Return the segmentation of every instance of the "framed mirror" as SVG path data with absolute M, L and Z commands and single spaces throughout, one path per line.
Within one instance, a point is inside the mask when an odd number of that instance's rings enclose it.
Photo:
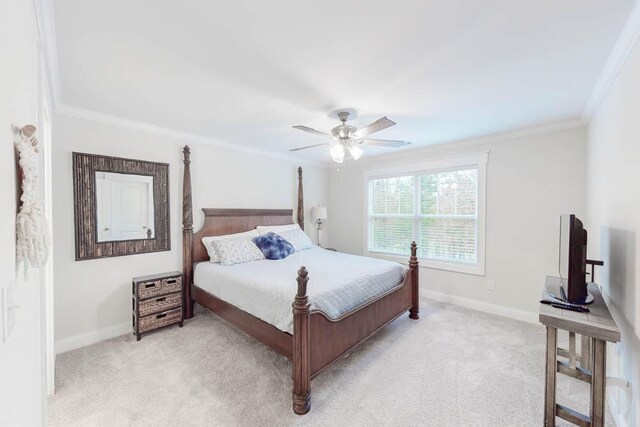
M 160 251 L 170 250 L 169 205 L 169 164 L 73 152 L 76 260 L 82 260 Z
M 153 176 L 96 171 L 95 175 L 96 185 L 96 206 L 97 242 L 148 239 L 154 238 L 155 223 L 154 210 Z

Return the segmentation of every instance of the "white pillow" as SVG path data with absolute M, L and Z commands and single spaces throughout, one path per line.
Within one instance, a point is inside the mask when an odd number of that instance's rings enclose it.
M 259 260 L 266 258 L 262 252 L 252 240 L 252 237 L 238 237 L 213 241 L 211 244 L 220 258 L 220 263 L 225 266 Z
M 210 258 L 210 262 L 219 263 L 220 259 L 217 253 L 214 248 L 211 244 L 214 241 L 242 237 L 248 237 L 252 238 L 260 235 L 257 230 L 254 229 L 244 232 L 224 235 L 203 237 L 202 241 L 207 251 Z
M 290 230 L 278 233 L 281 237 L 288 241 L 294 247 L 296 251 L 300 251 L 310 249 L 313 245 L 311 241 L 305 232 L 299 228 Z
M 260 235 L 268 234 L 266 233 L 272 232 L 278 234 L 282 232 L 298 229 L 298 230 L 302 230 L 298 224 L 289 224 L 285 225 L 265 226 L 257 226 L 256 229 Z

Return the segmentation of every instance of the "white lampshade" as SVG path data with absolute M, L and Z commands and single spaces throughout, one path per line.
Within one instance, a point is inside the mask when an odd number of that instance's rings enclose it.
M 360 147 L 356 146 L 351 146 L 349 149 L 351 155 L 354 160 L 358 160 L 362 155 L 363 154 L 363 150 Z
M 316 207 L 312 207 L 311 211 L 311 215 L 312 219 L 316 220 L 321 219 L 327 219 L 327 208 L 325 207 L 318 206 Z
M 335 145 L 335 146 L 331 148 L 330 153 L 334 162 L 339 163 L 343 163 L 345 154 L 344 149 L 342 145 Z

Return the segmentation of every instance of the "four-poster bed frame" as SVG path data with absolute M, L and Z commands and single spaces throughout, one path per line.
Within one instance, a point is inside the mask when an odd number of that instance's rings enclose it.
M 310 409 L 310 381 L 329 366 L 346 355 L 355 347 L 407 311 L 411 319 L 419 319 L 418 261 L 416 255 L 416 242 L 411 243 L 411 255 L 409 259 L 409 270 L 400 284 L 373 300 L 335 319 L 330 319 L 320 310 L 312 310 L 306 290 L 310 280 L 309 273 L 304 265 L 299 269 L 297 279 L 297 292 L 293 300 L 293 334 L 286 333 L 250 314 L 193 285 L 194 262 L 208 261 L 208 254 L 201 241 L 202 237 L 228 234 L 248 231 L 259 225 L 283 225 L 293 223 L 292 210 L 258 209 L 214 209 L 204 208 L 205 219 L 202 228 L 194 234 L 190 169 L 190 147 L 184 146 L 183 211 L 183 263 L 185 320 L 193 317 L 194 301 L 212 311 L 241 330 L 255 338 L 292 361 L 293 369 L 293 409 L 296 414 L 306 414 Z M 304 218 L 302 168 L 298 168 L 298 195 L 297 222 L 304 230 Z

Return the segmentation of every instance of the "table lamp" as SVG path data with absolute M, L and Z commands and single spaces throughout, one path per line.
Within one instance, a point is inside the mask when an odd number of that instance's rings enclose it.
M 320 231 L 322 228 L 322 221 L 327 219 L 327 207 L 316 206 L 318 207 L 312 207 L 311 212 L 311 217 L 317 224 L 317 242 L 318 246 L 322 247 L 320 240 Z

